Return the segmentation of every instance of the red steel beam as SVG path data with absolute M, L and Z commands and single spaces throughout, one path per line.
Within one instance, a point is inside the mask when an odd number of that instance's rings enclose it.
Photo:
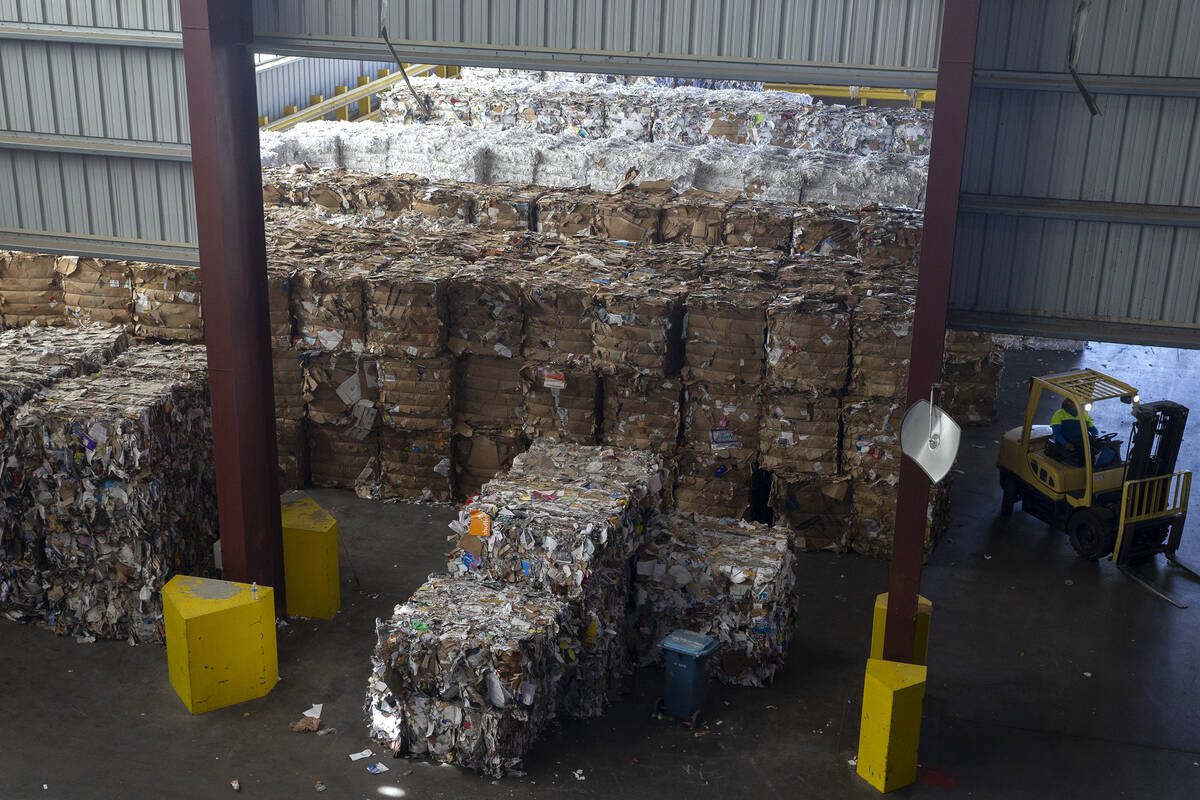
M 944 8 L 934 118 L 907 393 L 908 405 L 929 396 L 932 387 L 940 379 L 969 104 L 972 82 L 980 0 L 946 0 Z M 930 480 L 912 460 L 902 457 L 883 652 L 885 660 L 912 662 Z
M 264 232 L 254 70 L 248 43 L 252 34 L 250 4 L 244 0 L 188 0 L 181 4 L 205 331 L 212 413 L 223 570 L 226 578 L 274 587 L 277 604 L 284 608 L 283 563 Z

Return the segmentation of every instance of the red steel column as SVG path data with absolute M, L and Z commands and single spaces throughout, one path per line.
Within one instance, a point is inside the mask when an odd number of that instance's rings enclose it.
M 946 0 L 943 16 L 934 118 L 907 396 L 908 405 L 929 396 L 932 385 L 940 379 L 956 226 L 980 0 Z M 890 572 L 888 605 L 884 641 L 884 659 L 910 663 L 912 659 L 930 480 L 910 459 L 903 458 L 901 464 L 894 545 Z
M 283 564 L 266 271 L 265 239 L 258 140 L 256 90 L 252 54 L 246 45 L 251 39 L 250 3 L 243 0 L 187 0 L 181 4 L 205 330 L 212 411 L 223 568 L 226 578 L 274 587 L 277 603 L 284 608 Z

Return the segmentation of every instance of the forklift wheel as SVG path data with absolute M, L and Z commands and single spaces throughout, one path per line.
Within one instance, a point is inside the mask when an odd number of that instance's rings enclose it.
M 1017 479 L 1006 476 L 1001 478 L 1002 500 L 1000 511 L 1001 516 L 1008 517 L 1013 513 L 1015 503 L 1018 499 L 1019 489 Z
M 1111 520 L 1111 515 L 1107 515 L 1094 508 L 1085 508 L 1077 511 L 1068 519 L 1067 530 L 1072 546 L 1080 557 L 1094 561 L 1111 553 L 1115 544 L 1116 532 Z
M 702 719 L 703 719 L 701 710 L 696 710 L 692 715 L 690 719 L 690 727 L 694 730 L 699 730 Z

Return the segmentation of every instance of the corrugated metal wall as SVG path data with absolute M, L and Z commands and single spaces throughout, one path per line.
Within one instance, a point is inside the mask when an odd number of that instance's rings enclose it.
M 1065 70 L 1074 2 L 1029 3 L 1024 0 L 985 0 L 976 55 L 976 78 L 971 101 L 951 302 L 953 323 L 986 329 L 1193 346 L 1200 344 L 1200 56 L 1200 4 L 1190 0 L 1095 0 L 1088 18 L 1079 67 L 1103 114 L 1093 118 Z
M 740 79 L 931 88 L 935 80 L 942 0 L 586 0 L 393 0 L 389 5 L 388 33 L 402 55 L 420 62 L 661 74 Z M 378 34 L 378 0 L 254 0 L 255 36 L 258 48 L 278 53 L 383 56 L 387 53 Z
M 334 87 L 341 85 L 353 89 L 360 74 L 375 80 L 378 68 L 395 69 L 393 61 L 382 62 L 355 60 L 315 58 L 288 58 L 258 66 L 256 70 L 256 79 L 258 99 L 258 114 L 273 120 L 283 116 L 284 106 L 295 105 L 301 108 L 308 105 L 311 94 L 321 94 L 327 97 L 332 96 Z
M 90 27 L 134 31 L 182 32 L 178 0 L 0 0 L 0 21 Z

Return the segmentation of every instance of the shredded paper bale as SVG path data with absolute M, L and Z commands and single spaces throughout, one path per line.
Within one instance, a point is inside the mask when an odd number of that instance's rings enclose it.
M 578 643 L 573 641 L 567 624 L 568 604 L 546 591 L 523 585 L 493 585 L 461 577 L 433 575 L 406 602 L 396 606 L 391 618 L 379 622 L 366 703 L 371 737 L 397 755 L 421 757 L 474 769 L 498 777 L 521 767 L 524 757 L 555 714 L 565 662 Z
M 724 682 L 747 686 L 766 686 L 786 657 L 793 620 L 793 560 L 787 531 L 746 522 L 716 519 L 697 515 L 676 513 L 656 518 L 648 527 L 646 545 L 637 557 L 634 589 L 637 612 L 630 625 L 631 645 L 641 666 L 663 660 L 658 643 L 678 627 L 714 638 L 721 645 L 713 661 L 715 676 Z
M 128 349 L 94 373 L 65 378 L 15 411 L 11 433 L 2 439 L 9 465 L 16 463 L 26 476 L 19 502 L 24 512 L 20 557 L 5 565 L 6 614 L 21 619 L 36 620 L 59 633 L 148 642 L 162 641 L 161 587 L 175 571 L 198 575 L 210 574 L 217 529 L 211 429 L 204 348 L 149 344 Z

